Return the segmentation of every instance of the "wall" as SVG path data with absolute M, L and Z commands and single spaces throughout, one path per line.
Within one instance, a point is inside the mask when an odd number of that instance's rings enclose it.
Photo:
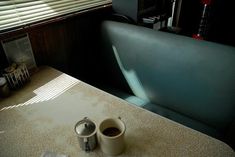
M 50 23 L 14 33 L 7 34 L 0 36 L 0 39 L 8 38 L 23 33 L 28 33 L 29 35 L 36 62 L 38 66 L 43 65 L 49 65 L 74 76 L 89 83 L 90 82 L 94 83 L 94 79 L 103 80 L 101 73 L 103 72 L 103 68 L 99 48 L 99 30 L 100 22 L 108 16 L 109 16 L 111 12 L 111 8 L 110 7 L 84 13 L 58 22 Z M 0 68 L 6 67 L 7 63 L 1 45 L 0 48 Z

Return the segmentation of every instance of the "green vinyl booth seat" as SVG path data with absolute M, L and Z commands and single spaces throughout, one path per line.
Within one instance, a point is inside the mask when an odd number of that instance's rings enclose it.
M 142 107 L 197 130 L 220 139 L 224 139 L 228 131 L 234 123 L 235 119 L 235 48 L 219 44 L 206 41 L 197 40 L 187 37 L 154 30 L 138 26 L 110 21 L 104 21 L 101 28 L 102 34 L 102 40 L 103 50 L 109 61 L 110 69 L 116 70 L 115 75 L 111 77 L 123 77 L 133 94 L 116 94 L 132 103 Z

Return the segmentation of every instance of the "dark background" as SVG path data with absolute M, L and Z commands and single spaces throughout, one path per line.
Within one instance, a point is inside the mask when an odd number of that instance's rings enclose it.
M 211 41 L 228 45 L 235 46 L 235 23 L 234 8 L 235 10 L 234 0 L 212 0 L 211 6 L 210 9 L 209 21 L 208 34 L 207 40 Z M 200 21 L 201 13 L 202 15 L 203 6 L 200 0 L 183 0 L 182 2 L 182 6 L 181 15 L 179 21 L 179 25 L 182 29 L 182 34 L 187 36 L 191 36 L 197 32 Z

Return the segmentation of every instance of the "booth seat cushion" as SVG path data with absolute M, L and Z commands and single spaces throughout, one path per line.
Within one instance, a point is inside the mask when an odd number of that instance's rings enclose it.
M 158 114 L 172 120 L 182 124 L 188 127 L 192 128 L 196 130 L 204 133 L 211 136 L 215 137 L 219 139 L 223 139 L 223 134 L 219 131 L 203 123 L 193 119 L 187 116 L 171 110 L 167 108 L 160 106 L 162 105 L 151 104 L 153 103 L 149 103 L 145 105 L 142 107 L 148 110 Z
M 134 95 L 144 100 L 148 100 L 154 104 L 159 104 L 164 108 L 169 109 L 196 121 L 201 122 L 206 125 L 214 128 L 219 131 L 225 129 L 234 121 L 235 117 L 235 48 L 206 41 L 199 41 L 191 38 L 153 30 L 147 28 L 126 24 L 115 22 L 107 21 L 102 24 L 102 32 L 106 55 L 113 56 L 117 61 L 112 63 L 118 65 Z
M 207 125 L 202 122 L 195 120 L 185 115 L 184 115 L 172 110 L 157 104 L 154 104 L 145 99 L 141 99 L 141 98 L 119 90 L 111 88 L 106 88 L 106 91 L 118 97 L 119 97 L 136 106 L 141 107 L 150 111 L 157 114 L 172 120 L 176 122 L 180 123 L 188 127 L 192 128 L 196 130 L 204 133 L 210 135 L 219 139 L 223 139 L 223 134 L 219 131 Z

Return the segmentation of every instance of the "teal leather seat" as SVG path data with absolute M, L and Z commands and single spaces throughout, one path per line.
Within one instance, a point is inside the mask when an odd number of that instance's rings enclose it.
M 235 120 L 235 48 L 210 42 L 197 40 L 187 37 L 154 30 L 138 26 L 110 21 L 105 21 L 102 25 L 102 37 L 104 49 L 104 53 L 110 58 L 114 58 L 110 64 L 113 64 L 114 70 L 117 65 L 122 73 L 116 72 L 116 77 L 124 77 L 130 88 L 135 98 L 148 102 L 142 105 L 143 107 L 154 112 L 162 115 L 178 122 L 205 133 L 218 138 L 222 138 L 229 127 Z M 129 96 L 121 97 L 125 99 Z

